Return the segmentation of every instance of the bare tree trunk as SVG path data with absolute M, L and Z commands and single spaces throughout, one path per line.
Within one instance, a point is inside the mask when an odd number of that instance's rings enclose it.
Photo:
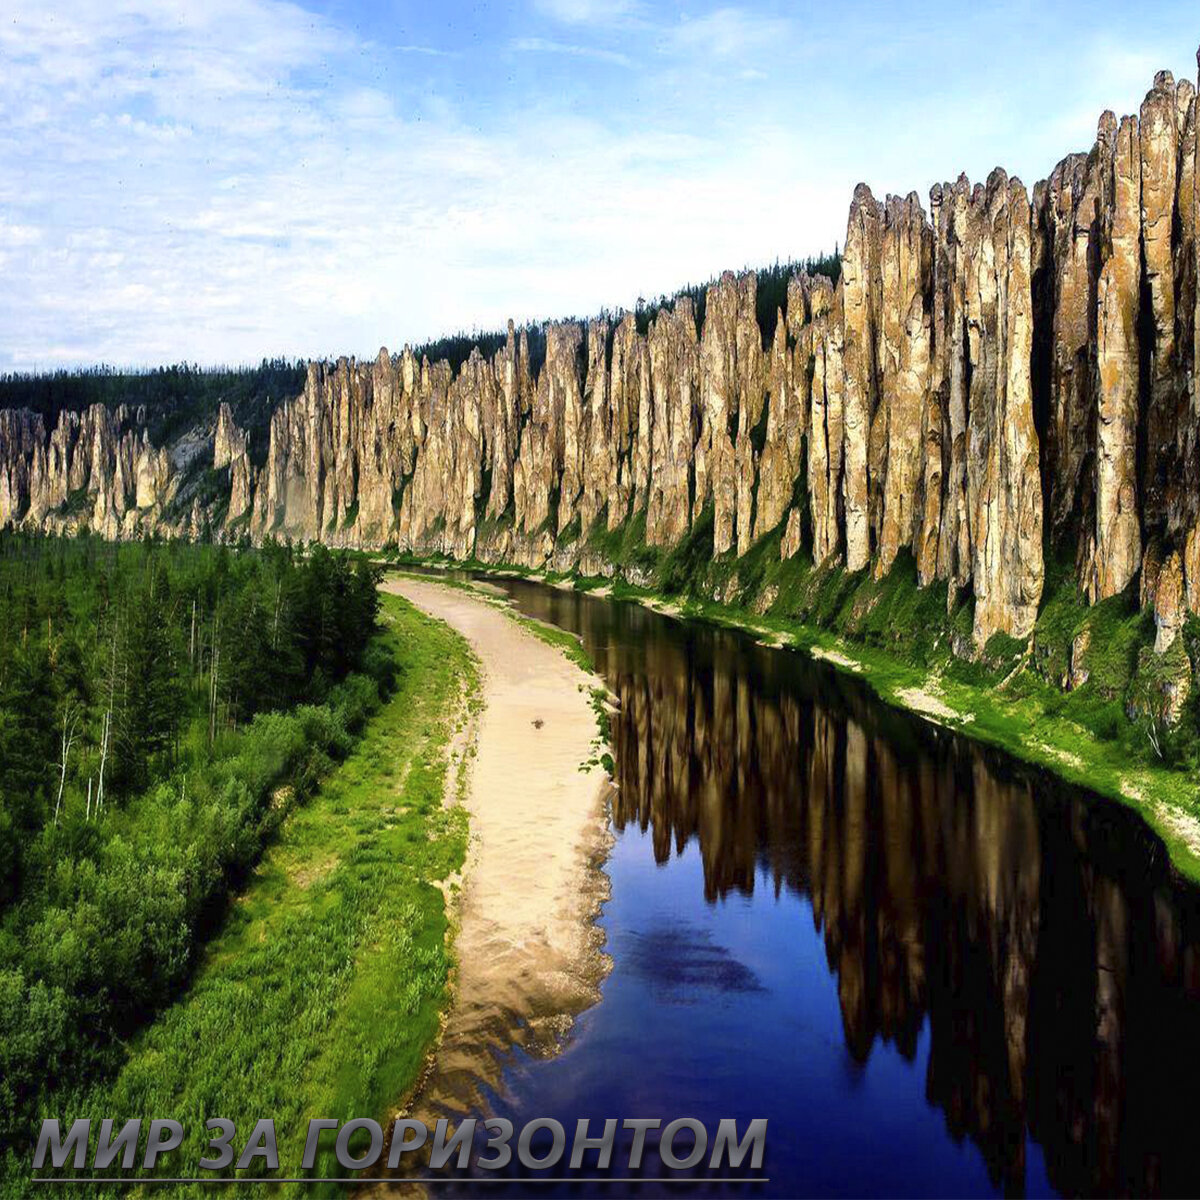
M 96 812 L 98 818 L 103 804 L 105 768 L 109 748 L 112 714 L 111 709 L 105 712 L 102 737 L 101 758 L 97 791 Z
M 77 711 L 71 706 L 64 710 L 61 744 L 60 780 L 54 813 L 54 826 L 58 825 L 60 811 L 65 785 L 65 778 L 68 766 L 69 754 L 75 739 L 75 733 L 78 717 Z
M 212 656 L 212 667 L 210 681 L 210 703 L 209 740 L 210 746 L 215 741 L 219 685 L 220 646 L 219 641 L 220 618 L 218 613 L 215 620 L 214 629 L 214 638 Z
M 85 820 L 90 822 L 92 805 L 92 778 L 90 775 L 88 779 L 87 798 L 87 803 Z

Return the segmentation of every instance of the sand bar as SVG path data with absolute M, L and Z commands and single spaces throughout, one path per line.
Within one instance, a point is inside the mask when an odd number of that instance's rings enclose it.
M 405 1109 L 416 1116 L 433 1117 L 471 1111 L 479 1101 L 481 1083 L 494 1087 L 504 1055 L 515 1045 L 540 1056 L 555 1053 L 578 1013 L 595 1002 L 609 964 L 595 919 L 607 894 L 607 878 L 601 868 L 609 843 L 606 815 L 607 775 L 600 766 L 581 767 L 596 756 L 597 725 L 590 690 L 599 683 L 488 600 L 461 589 L 408 577 L 389 579 L 383 586 L 460 631 L 480 659 L 483 702 L 466 755 L 471 841 L 457 915 L 455 993 L 430 1073 Z

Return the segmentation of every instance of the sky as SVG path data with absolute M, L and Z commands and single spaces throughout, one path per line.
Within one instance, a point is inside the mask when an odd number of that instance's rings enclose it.
M 0 0 L 0 372 L 87 364 L 244 363 L 270 356 L 370 355 L 454 331 L 626 306 L 722 271 L 824 252 L 842 240 L 853 185 L 866 180 L 878 196 L 917 190 L 926 206 L 930 184 L 966 173 L 976 180 L 1000 164 L 1031 186 L 1068 152 L 1090 147 L 1101 111 L 1134 112 L 1159 67 L 1195 79 L 1200 26 L 1195 0 L 925 4 L 611 0 L 522 0 L 514 4 L 403 0 L 71 0 Z

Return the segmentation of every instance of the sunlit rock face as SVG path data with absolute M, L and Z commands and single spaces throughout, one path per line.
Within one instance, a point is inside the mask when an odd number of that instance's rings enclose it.
M 846 567 L 853 572 L 867 567 L 870 556 L 868 449 L 872 411 L 878 396 L 878 350 L 876 337 L 882 305 L 880 271 L 882 212 L 867 186 L 861 183 L 854 192 L 844 249 L 842 273 L 843 453 L 843 529 Z
M 842 543 L 841 531 L 844 425 L 844 399 L 842 289 L 834 290 L 827 279 L 801 280 L 800 294 L 805 297 L 807 321 L 799 347 L 799 365 L 811 378 L 808 449 L 808 482 L 812 528 L 811 551 L 814 562 L 821 565 L 837 553 Z M 797 513 L 794 521 L 789 517 L 789 532 L 783 547 L 785 557 L 793 557 L 802 550 L 802 531 Z
M 678 301 L 672 312 L 659 312 L 649 330 L 648 341 L 650 404 L 638 407 L 649 419 L 638 477 L 646 480 L 646 543 L 663 546 L 679 541 L 688 531 L 691 521 L 691 494 L 695 485 L 695 450 L 699 426 L 700 388 L 700 354 L 693 307 L 689 299 Z M 639 426 L 639 450 L 642 441 Z
M 1135 453 L 1141 349 L 1138 336 L 1138 311 L 1140 287 L 1139 234 L 1139 200 L 1141 182 L 1135 122 L 1128 117 L 1114 131 L 1111 121 L 1101 121 L 1100 143 L 1105 220 L 1101 230 L 1100 253 L 1104 261 L 1098 283 L 1097 330 L 1097 365 L 1098 375 L 1095 492 L 1095 531 L 1089 545 L 1091 565 L 1085 584 L 1093 599 L 1102 599 L 1123 590 L 1136 571 L 1140 554 L 1139 518 L 1136 499 Z
M 123 405 L 111 410 L 97 403 L 80 412 L 64 411 L 48 434 L 42 417 L 24 410 L 0 411 L 0 525 L 11 524 L 53 531 L 71 531 L 88 528 L 108 538 L 134 537 L 145 527 L 158 527 L 178 483 L 170 454 L 149 441 L 144 410 L 131 411 Z M 192 532 L 185 521 L 183 532 Z
M 738 534 L 748 529 L 749 488 L 739 488 L 739 476 L 754 469 L 754 462 L 742 463 L 753 454 L 749 432 L 761 414 L 764 390 L 762 337 L 755 313 L 756 280 L 752 273 L 739 278 L 727 273 L 708 290 L 699 361 L 699 428 L 695 448 L 694 493 L 691 517 L 697 521 L 706 504 L 712 503 L 714 515 L 713 547 L 716 554 L 724 554 L 736 545 L 743 552 L 750 538 Z
M 917 195 L 877 197 L 862 183 L 852 195 L 839 279 L 798 275 L 769 296 L 752 273 L 724 275 L 706 290 L 651 310 L 546 326 L 477 348 L 454 366 L 404 353 L 310 365 L 303 390 L 255 424 L 226 403 L 158 446 L 145 412 L 124 408 L 39 414 L 7 411 L 0 421 L 0 523 L 50 529 L 92 528 L 112 538 L 160 532 L 305 539 L 590 570 L 611 575 L 604 539 L 631 532 L 634 541 L 665 550 L 690 537 L 702 554 L 739 558 L 768 538 L 771 552 L 884 576 L 910 555 L 921 583 L 947 582 L 951 599 L 974 597 L 974 646 L 996 634 L 1029 635 L 1044 587 L 1043 545 L 1074 556 L 1080 588 L 1096 602 L 1136 584 L 1150 542 L 1179 555 L 1185 611 L 1200 604 L 1200 401 L 1194 368 L 1200 346 L 1197 89 L 1161 72 L 1136 116 L 1102 115 L 1093 147 L 1065 157 L 1032 192 L 1000 170 L 974 185 L 964 177 L 932 187 L 927 207 Z
M 1022 638 L 1031 632 L 1042 587 L 1042 500 L 1040 490 L 1038 441 L 1033 422 L 1031 381 L 1032 311 L 1030 279 L 1031 221 L 1029 201 L 1023 185 L 997 169 L 984 189 L 977 186 L 971 197 L 966 233 L 976 256 L 968 266 L 966 288 L 969 357 L 967 491 L 972 557 L 972 581 L 976 596 L 974 636 L 978 645 L 998 631 Z

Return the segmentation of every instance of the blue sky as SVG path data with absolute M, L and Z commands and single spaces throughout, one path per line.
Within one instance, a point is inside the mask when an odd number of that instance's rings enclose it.
M 1200 24 L 1195 3 L 824 4 L 547 0 L 483 4 L 258 0 L 0 0 L 0 370 L 91 362 L 248 361 L 267 355 L 371 354 L 453 330 L 628 304 L 724 269 L 818 252 L 841 240 L 852 186 L 865 179 L 877 193 L 919 191 L 964 170 L 977 179 L 999 163 L 1032 185 L 1067 151 L 1090 147 L 1100 111 L 1134 112 L 1158 67 L 1195 77 Z

